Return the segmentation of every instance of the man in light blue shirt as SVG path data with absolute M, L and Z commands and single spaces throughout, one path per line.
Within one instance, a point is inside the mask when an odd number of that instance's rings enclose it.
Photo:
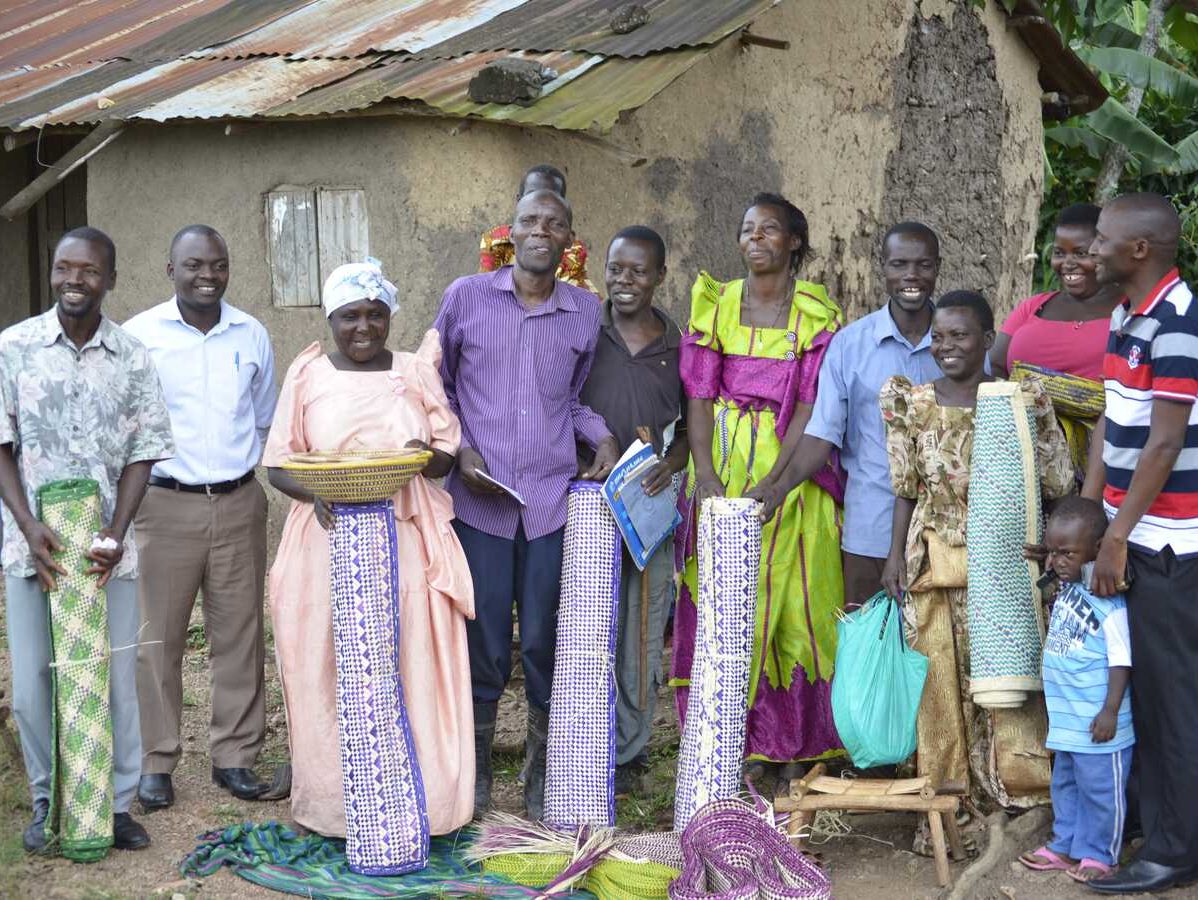
M 763 517 L 770 516 L 788 492 L 816 473 L 837 450 L 847 474 L 842 545 L 846 608 L 854 608 L 882 589 L 881 572 L 890 547 L 893 500 L 884 427 L 878 403 L 880 387 L 890 376 L 903 375 L 919 385 L 942 375 L 930 353 L 931 300 L 940 266 L 938 237 L 926 224 L 904 221 L 889 230 L 883 240 L 882 276 L 888 300 L 884 306 L 847 326 L 833 338 L 820 371 L 817 399 L 809 423 L 786 468 L 770 483 L 760 484 L 749 494 L 764 501 Z
M 207 225 L 185 227 L 172 242 L 167 270 L 176 296 L 132 318 L 124 327 L 148 348 L 160 376 L 178 451 L 175 458 L 154 466 L 147 493 L 135 520 L 142 563 L 139 581 L 142 632 L 138 663 L 138 688 L 143 745 L 139 800 L 146 811 L 169 807 L 175 798 L 170 777 L 181 755 L 182 668 L 192 607 L 202 589 L 205 633 L 210 649 L 212 700 L 210 743 L 213 780 L 241 799 L 254 799 L 267 788 L 251 771 L 265 736 L 263 608 L 267 497 L 254 475 L 276 404 L 273 352 L 267 331 L 256 319 L 222 301 L 229 279 L 229 253 L 223 237 Z

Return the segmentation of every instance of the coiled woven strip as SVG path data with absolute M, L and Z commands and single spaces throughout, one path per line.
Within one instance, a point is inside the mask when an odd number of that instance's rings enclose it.
M 831 887 L 827 875 L 801 854 L 771 822 L 747 803 L 737 800 L 719 800 L 702 807 L 692 817 L 681 837 L 683 872 L 669 887 L 668 895 L 671 900 L 831 900 Z

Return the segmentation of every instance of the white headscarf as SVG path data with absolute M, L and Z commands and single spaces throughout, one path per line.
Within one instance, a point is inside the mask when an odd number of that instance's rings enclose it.
M 392 315 L 398 311 L 397 287 L 384 277 L 379 260 L 367 256 L 366 262 L 343 264 L 332 271 L 324 283 L 322 294 L 322 305 L 327 319 L 340 307 L 365 299 L 381 301 L 387 305 Z

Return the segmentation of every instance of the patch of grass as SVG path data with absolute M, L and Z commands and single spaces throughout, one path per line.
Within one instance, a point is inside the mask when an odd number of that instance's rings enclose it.
M 504 753 L 496 751 L 493 757 L 493 772 L 495 778 L 512 782 L 516 781 L 523 767 L 524 761 L 523 754 Z
M 211 812 L 212 817 L 223 826 L 228 826 L 241 823 L 246 819 L 245 814 L 241 807 L 235 803 L 219 803 L 213 806 Z
M 23 832 L 29 821 L 31 810 L 28 787 L 22 769 L 7 760 L 0 768 L 0 820 L 6 823 L 0 830 L 0 897 L 21 897 L 28 889 L 25 875 L 27 858 L 22 843 Z
M 110 890 L 93 886 L 82 886 L 81 892 L 78 896 L 79 900 L 133 900 L 133 896 L 122 892 Z
M 649 747 L 650 767 L 640 780 L 641 789 L 631 797 L 617 802 L 617 828 L 631 831 L 652 831 L 667 830 L 672 827 L 677 759 L 676 730 L 671 729 L 671 740 Z
M 193 620 L 188 627 L 186 647 L 190 650 L 206 650 L 208 646 L 206 635 L 204 629 L 204 625 L 202 620 Z

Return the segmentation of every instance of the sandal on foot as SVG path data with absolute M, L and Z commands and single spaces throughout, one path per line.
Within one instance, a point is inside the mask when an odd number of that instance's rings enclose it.
M 1019 862 L 1027 868 L 1037 871 L 1064 871 L 1069 872 L 1076 864 L 1051 850 L 1045 845 L 1035 850 L 1022 854 L 1019 858 Z
M 1069 868 L 1065 873 L 1072 879 L 1082 883 L 1086 883 L 1093 879 L 1106 877 L 1111 875 L 1116 871 L 1115 867 L 1091 858 L 1083 858 L 1074 866 Z

